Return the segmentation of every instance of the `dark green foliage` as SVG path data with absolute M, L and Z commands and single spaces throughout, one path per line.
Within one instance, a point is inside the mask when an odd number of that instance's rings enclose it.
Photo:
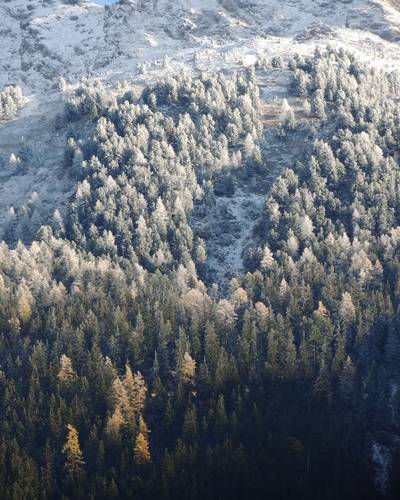
M 198 499 L 211 498 L 335 499 L 376 498 L 371 460 L 373 444 L 391 446 L 390 491 L 398 493 L 399 363 L 399 177 L 397 158 L 400 124 L 397 107 L 384 95 L 394 91 L 393 77 L 377 74 L 357 64 L 347 55 L 329 51 L 306 60 L 299 58 L 289 64 L 299 82 L 296 93 L 318 96 L 324 107 L 317 139 L 310 147 L 306 160 L 285 172 L 269 190 L 260 229 L 263 247 L 248 254 L 249 273 L 230 282 L 226 296 L 200 282 L 195 266 L 204 266 L 204 241 L 194 237 L 189 221 L 193 204 L 201 202 L 206 185 L 226 188 L 233 151 L 257 146 L 262 137 L 254 75 L 193 79 L 183 76 L 146 89 L 137 104 L 129 94 L 115 101 L 82 94 L 82 105 L 97 124 L 91 139 L 69 141 L 67 158 L 79 176 L 79 184 L 64 222 L 57 213 L 52 229 L 44 227 L 29 248 L 20 243 L 13 249 L 0 245 L 0 498 Z

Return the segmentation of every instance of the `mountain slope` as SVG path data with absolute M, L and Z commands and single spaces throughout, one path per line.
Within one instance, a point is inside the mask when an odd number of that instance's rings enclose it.
M 294 52 L 309 54 L 318 46 L 332 44 L 345 47 L 374 64 L 392 67 L 400 58 L 399 32 L 400 22 L 399 2 L 382 0 L 326 1 L 301 0 L 283 3 L 277 0 L 255 0 L 251 2 L 236 0 L 179 0 L 129 1 L 104 7 L 91 0 L 84 0 L 78 5 L 70 5 L 64 0 L 12 0 L 0 4 L 0 89 L 9 84 L 19 84 L 28 98 L 28 104 L 12 123 L 0 124 L 0 162 L 3 166 L 1 176 L 0 222 L 10 221 L 10 211 L 25 210 L 33 194 L 36 201 L 35 227 L 48 218 L 55 208 L 62 208 L 70 191 L 70 184 L 64 172 L 62 148 L 65 141 L 65 131 L 53 133 L 56 114 L 61 110 L 62 96 L 58 89 L 58 81 L 61 76 L 74 85 L 84 79 L 100 79 L 113 86 L 120 80 L 129 79 L 140 87 L 164 74 L 176 74 L 181 68 L 190 71 L 227 68 L 231 70 L 253 62 L 258 55 L 286 57 Z M 30 151 L 29 168 L 14 172 L 8 168 L 9 156 L 25 150 Z
M 368 52 L 368 47 L 362 47 L 362 40 L 366 33 L 376 35 L 386 42 L 396 42 L 399 38 L 400 16 L 396 2 L 357 0 L 350 2 L 332 2 L 304 0 L 283 3 L 276 0 L 256 0 L 252 2 L 244 2 L 237 0 L 209 0 L 202 2 L 195 0 L 140 2 L 102 7 L 89 0 L 80 5 L 67 5 L 61 0 L 55 0 L 51 3 L 40 0 L 15 0 L 1 5 L 2 15 L 0 20 L 1 46 L 0 65 L 1 69 L 0 86 L 10 83 L 20 82 L 30 89 L 37 90 L 52 85 L 61 74 L 73 79 L 89 75 L 103 75 L 107 69 L 128 75 L 136 72 L 136 62 L 159 58 L 167 55 L 179 57 L 189 50 L 206 48 L 213 49 L 234 44 L 254 43 L 254 37 L 270 39 L 274 37 L 302 40 L 322 39 L 329 40 L 353 39 L 354 43 L 360 38 L 360 49 Z M 389 53 L 396 49 L 390 46 Z

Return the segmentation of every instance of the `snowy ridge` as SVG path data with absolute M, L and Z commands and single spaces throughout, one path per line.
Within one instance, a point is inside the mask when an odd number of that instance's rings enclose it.
M 119 73 L 123 69 L 124 74 L 135 74 L 137 63 L 166 56 L 179 57 L 187 51 L 203 48 L 219 49 L 233 45 L 253 44 L 260 38 L 270 40 L 274 38 L 309 42 L 316 39 L 335 40 L 360 44 L 362 50 L 371 51 L 362 45 L 366 34 L 377 36 L 376 45 L 397 42 L 400 38 L 400 13 L 397 1 L 361 0 L 328 2 L 321 0 L 300 0 L 283 3 L 277 0 L 255 0 L 248 2 L 237 0 L 156 0 L 148 1 L 136 0 L 104 7 L 91 0 L 84 1 L 81 5 L 68 5 L 62 0 L 15 0 L 2 3 L 0 22 L 0 88 L 9 83 L 21 83 L 34 92 L 53 85 L 61 74 L 73 80 L 86 76 L 102 76 L 106 70 Z M 396 51 L 393 47 L 386 47 L 389 51 L 388 58 Z

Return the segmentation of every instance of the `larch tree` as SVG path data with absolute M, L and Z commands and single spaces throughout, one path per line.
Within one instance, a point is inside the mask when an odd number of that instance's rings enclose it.
M 141 465 L 147 464 L 151 461 L 151 457 L 150 452 L 148 440 L 147 433 L 140 430 L 136 437 L 134 449 L 134 459 L 136 464 Z
M 123 382 L 118 376 L 112 383 L 112 389 L 111 396 L 114 403 L 115 409 L 119 408 L 121 414 L 125 420 L 129 421 L 133 421 L 133 414 L 128 396 L 127 391 Z
M 17 291 L 18 311 L 19 317 L 22 323 L 26 323 L 29 319 L 32 313 L 32 309 L 33 297 L 24 279 L 23 279 L 20 284 Z
M 64 467 L 68 476 L 73 479 L 78 479 L 82 475 L 84 471 L 83 467 L 84 463 L 82 452 L 80 446 L 78 433 L 75 427 L 68 423 L 67 429 L 68 429 L 67 439 L 65 444 L 63 448 L 63 452 L 65 456 L 65 463 Z
M 184 383 L 187 384 L 192 384 L 194 380 L 196 369 L 196 363 L 195 361 L 188 352 L 185 352 L 182 362 L 181 367 L 181 377 Z
M 125 377 L 123 381 L 126 390 L 130 405 L 134 415 L 136 416 L 140 415 L 143 410 L 145 404 L 147 391 L 147 386 L 145 381 L 143 377 L 139 371 L 133 375 L 131 369 L 126 365 L 126 373 Z
M 320 302 L 319 300 L 318 307 L 315 312 L 316 315 L 320 317 L 324 318 L 328 316 L 328 312 L 326 307 L 321 300 Z
M 108 418 L 106 426 L 106 432 L 109 437 L 114 440 L 118 440 L 120 436 L 121 427 L 126 423 L 126 421 L 122 414 L 121 410 L 118 405 L 115 409 L 113 415 Z

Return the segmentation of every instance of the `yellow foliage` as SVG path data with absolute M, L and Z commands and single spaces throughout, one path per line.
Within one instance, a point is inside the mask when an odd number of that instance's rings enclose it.
M 106 429 L 107 434 L 115 439 L 119 438 L 120 429 L 126 422 L 122 414 L 119 406 L 117 406 L 112 416 L 108 418 L 107 422 Z
M 79 438 L 78 433 L 74 426 L 68 424 L 67 428 L 68 430 L 68 434 L 66 442 L 63 448 L 63 452 L 66 456 L 65 467 L 68 473 L 72 475 L 80 474 L 84 463 L 82 453 L 79 442 Z
M 324 305 L 322 301 L 319 301 L 318 307 L 316 311 L 316 314 L 321 317 L 326 317 L 328 316 L 328 312 L 325 305 Z
M 184 382 L 187 383 L 192 383 L 195 377 L 196 363 L 187 351 L 184 355 L 181 368 L 181 374 Z
M 33 298 L 31 293 L 24 280 L 23 279 L 20 285 L 19 285 L 17 293 L 18 313 L 20 319 L 24 324 L 28 321 L 31 315 L 32 311 L 32 306 Z
M 136 438 L 135 446 L 134 451 L 134 458 L 136 463 L 141 465 L 150 462 L 151 458 L 149 448 L 148 440 L 146 435 L 140 432 L 139 432 Z
M 113 392 L 113 398 L 116 410 L 118 408 L 123 419 L 124 423 L 131 422 L 140 415 L 143 410 L 146 401 L 147 387 L 145 381 L 140 372 L 133 374 L 129 366 L 127 364 L 125 376 L 122 380 L 118 377 L 114 380 L 112 388 Z
M 127 364 L 126 369 L 126 374 L 123 381 L 124 386 L 126 390 L 127 395 L 131 410 L 135 416 L 141 413 L 144 407 L 147 391 L 147 387 L 145 382 L 140 372 L 138 372 L 133 375 L 131 370 Z
M 144 435 L 145 435 L 146 437 L 149 432 L 147 425 L 145 421 L 142 416 L 141 416 L 139 420 L 139 432 Z

